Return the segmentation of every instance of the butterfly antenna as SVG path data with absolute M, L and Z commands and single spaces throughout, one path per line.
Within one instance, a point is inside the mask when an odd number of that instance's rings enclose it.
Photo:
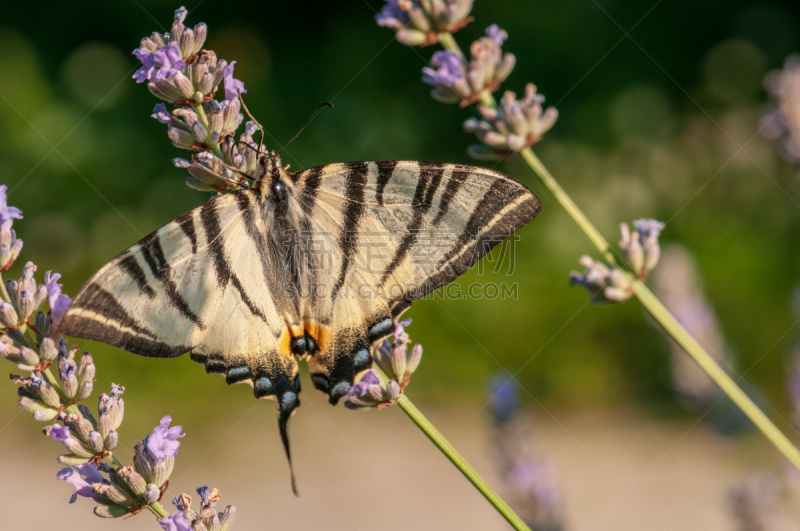
M 281 150 L 278 154 L 280 154 L 297 138 L 312 121 L 322 108 L 325 107 L 333 108 L 334 107 L 332 103 L 326 101 L 321 103 L 316 109 L 311 116 L 307 122 L 298 132 Z
M 244 102 L 243 98 L 241 92 L 239 95 L 239 100 L 243 108 L 250 119 L 256 126 L 260 130 L 261 136 L 257 153 L 261 153 L 263 150 L 264 132 L 263 128 L 260 124 L 252 115 Z

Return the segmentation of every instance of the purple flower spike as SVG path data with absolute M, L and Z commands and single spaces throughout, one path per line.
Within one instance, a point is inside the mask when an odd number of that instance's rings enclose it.
M 93 497 L 92 485 L 79 476 L 81 475 L 73 468 L 63 468 L 57 475 L 57 479 L 66 481 L 75 487 L 75 489 L 70 499 L 70 503 L 74 503 L 79 495 L 83 497 Z
M 225 99 L 228 101 L 232 101 L 237 99 L 239 95 L 247 92 L 244 87 L 244 83 L 241 81 L 233 77 L 234 67 L 236 61 L 232 61 L 224 70 L 224 79 L 223 77 L 225 92 Z
M 181 53 L 177 46 L 173 45 L 168 45 L 156 51 L 153 57 L 156 65 L 160 66 L 155 75 L 155 79 L 159 80 L 169 78 L 171 78 L 186 68 L 186 63 L 181 60 Z
M 458 81 L 464 78 L 462 66 L 462 62 L 458 55 L 454 52 L 448 50 L 435 52 L 432 57 L 432 63 L 437 69 L 427 67 L 423 68 L 423 81 L 428 84 L 433 85 L 443 85 L 451 88 Z
M 192 531 L 191 523 L 183 512 L 176 512 L 158 521 L 164 531 Z
M 50 315 L 54 327 L 58 327 L 64 315 L 72 302 L 72 299 L 62 293 L 62 285 L 57 282 L 62 275 L 48 271 L 45 275 L 45 283 L 48 291 L 50 306 Z
M 22 219 L 22 214 L 21 210 L 15 207 L 9 207 L 7 204 L 7 185 L 0 185 L 0 232 L 5 232 L 10 231 L 14 219 Z
M 152 54 L 139 49 L 133 50 L 133 55 L 142 62 L 143 66 L 133 74 L 133 78 L 137 83 L 141 83 L 151 79 L 154 77 L 156 72 L 155 67 L 155 62 Z
M 49 433 L 53 438 L 56 442 L 61 442 L 67 440 L 70 436 L 70 432 L 69 428 L 65 426 L 53 425 L 49 432 Z
M 178 425 L 170 428 L 169 426 L 172 421 L 171 416 L 166 416 L 161 419 L 160 425 L 154 428 L 152 435 L 147 440 L 147 447 L 156 459 L 164 459 L 168 456 L 175 457 L 178 451 L 180 443 L 177 439 L 186 435 L 181 433 L 182 426 Z

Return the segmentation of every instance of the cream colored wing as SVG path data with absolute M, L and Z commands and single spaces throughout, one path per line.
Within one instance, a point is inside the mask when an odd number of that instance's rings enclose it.
M 326 165 L 298 172 L 291 177 L 302 194 L 301 202 L 311 221 L 315 240 L 321 241 L 328 267 L 319 269 L 315 279 L 315 293 L 304 326 L 320 338 L 318 351 L 310 356 L 309 363 L 315 387 L 327 393 L 333 404 L 349 390 L 357 374 L 371 366 L 369 347 L 390 334 L 398 318 L 411 304 L 461 275 L 497 244 L 533 219 L 541 209 L 540 201 L 527 187 L 502 173 L 482 168 L 433 162 L 401 161 L 373 161 Z

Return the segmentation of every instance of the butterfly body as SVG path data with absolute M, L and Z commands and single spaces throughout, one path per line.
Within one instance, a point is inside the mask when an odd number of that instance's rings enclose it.
M 370 347 L 393 332 L 397 319 L 412 303 L 458 277 L 493 247 L 538 214 L 541 206 L 536 196 L 521 183 L 492 170 L 453 164 L 411 161 L 373 161 L 323 165 L 289 174 L 275 153 L 260 158 L 260 169 L 249 188 L 222 195 L 183 215 L 133 245 L 96 273 L 78 293 L 60 327 L 60 333 L 104 342 L 140 355 L 170 359 L 187 352 L 210 373 L 222 374 L 228 383 L 250 383 L 256 397 L 276 400 L 287 455 L 286 421 L 299 404 L 300 384 L 297 359 L 307 360 L 314 386 L 326 394 L 333 405 L 347 394 L 359 374 L 371 367 Z M 422 268 L 417 261 L 428 239 L 427 231 L 448 233 Z

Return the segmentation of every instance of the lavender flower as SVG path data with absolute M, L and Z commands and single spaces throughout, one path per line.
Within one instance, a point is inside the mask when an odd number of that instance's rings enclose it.
M 234 66 L 237 61 L 232 61 L 224 70 L 223 78 L 225 91 L 225 100 L 229 102 L 237 100 L 240 94 L 246 93 L 243 82 L 233 77 Z
M 173 420 L 169 415 L 162 418 L 159 426 L 155 427 L 152 434 L 148 439 L 147 446 L 156 459 L 165 459 L 167 456 L 176 457 L 180 443 L 177 439 L 186 436 L 181 433 L 182 427 L 179 425 L 170 428 L 169 425 Z
M 139 48 L 132 53 L 142 62 L 142 66 L 132 77 L 139 83 L 147 81 L 149 90 L 160 99 L 184 105 L 208 102 L 221 81 L 227 65 L 225 61 L 217 61 L 216 55 L 209 51 L 203 51 L 198 55 L 205 41 L 207 30 L 205 24 L 200 24 L 192 30 L 183 25 L 187 12 L 185 8 L 180 8 L 176 13 L 171 33 L 160 34 L 155 32 L 150 37 L 143 39 Z
M 62 284 L 56 283 L 62 276 L 57 273 L 53 274 L 49 271 L 45 273 L 45 282 L 49 299 L 50 307 L 50 317 L 53 327 L 57 328 L 71 303 L 72 299 L 62 293 Z
M 781 156 L 786 160 L 795 164 L 800 163 L 800 101 L 796 96 L 800 89 L 800 56 L 793 55 L 787 59 L 782 70 L 770 72 L 765 79 L 765 85 L 771 96 L 772 100 L 767 110 L 761 119 L 760 130 L 764 136 L 779 142 Z
M 537 94 L 536 85 L 527 84 L 523 100 L 517 100 L 514 92 L 506 92 L 501 99 L 497 109 L 480 104 L 478 109 L 483 118 L 479 120 L 473 117 L 465 121 L 464 128 L 466 132 L 474 132 L 483 144 L 470 146 L 468 153 L 476 159 L 493 160 L 504 157 L 513 152 L 520 152 L 541 140 L 544 134 L 552 128 L 558 116 L 557 110 L 552 107 L 543 112 L 544 96 Z
M 196 531 L 230 531 L 234 520 L 236 511 L 234 506 L 228 506 L 223 513 L 216 513 L 215 506 L 222 496 L 217 489 L 204 486 L 196 489 L 201 498 L 201 511 L 197 513 L 191 509 L 192 497 L 184 493 L 174 498 L 173 503 L 179 511 L 160 521 L 163 529 L 169 531 L 183 531 L 184 529 Z
M 69 502 L 71 504 L 75 502 L 78 496 L 93 498 L 92 484 L 96 482 L 100 483 L 105 481 L 104 477 L 98 473 L 97 467 L 93 462 L 79 467 L 70 467 L 62 469 L 57 475 L 57 479 L 66 481 L 75 488 Z M 86 479 L 82 479 L 81 475 L 85 475 Z
M 706 350 L 723 367 L 731 365 L 732 357 L 718 324 L 714 310 L 703 294 L 702 281 L 696 263 L 686 249 L 676 244 L 665 248 L 660 260 L 661 264 L 655 271 L 652 278 L 654 290 L 679 322 Z M 677 343 L 670 339 L 672 381 L 679 398 L 688 407 L 704 410 L 716 400 L 720 392 L 718 388 L 713 382 L 682 349 Z
M 487 389 L 489 396 L 489 404 L 493 419 L 492 428 L 492 446 L 496 465 L 507 488 L 511 504 L 518 508 L 519 515 L 533 531 L 558 531 L 562 529 L 562 498 L 558 483 L 558 475 L 555 465 L 533 450 L 534 432 L 521 416 L 516 390 L 512 382 L 504 375 L 498 375 L 491 380 Z
M 518 399 L 513 381 L 502 375 L 498 375 L 490 381 L 487 391 L 489 398 L 489 404 L 492 415 L 495 422 L 501 425 L 506 423 L 516 417 L 519 409 Z
M 176 512 L 171 515 L 165 517 L 158 522 L 164 531 L 192 531 L 191 521 L 181 512 Z
M 12 227 L 14 219 L 22 219 L 22 214 L 21 210 L 15 207 L 8 206 L 7 201 L 7 185 L 0 185 L 0 273 L 7 271 L 13 264 L 18 257 L 23 245 L 23 241 L 17 238 L 15 232 Z
M 651 219 L 641 219 L 634 222 L 636 230 L 632 235 L 627 224 L 623 223 L 620 227 L 622 238 L 619 244 L 627 259 L 629 266 L 640 279 L 646 279 L 651 271 L 656 267 L 660 257 L 659 234 L 664 227 L 664 223 Z
M 582 285 L 595 303 L 624 302 L 633 296 L 633 286 L 623 272 L 592 259 L 587 254 L 579 259 L 579 264 L 585 268 L 583 273 L 571 272 L 569 281 L 571 286 Z
M 422 355 L 422 346 L 418 344 L 414 346 L 409 355 L 408 346 L 411 342 L 404 328 L 411 324 L 411 319 L 407 319 L 396 324 L 391 344 L 387 339 L 373 351 L 372 359 L 389 379 L 387 383 L 376 371 L 371 369 L 364 372 L 347 394 L 345 406 L 352 409 L 371 407 L 383 408 L 394 404 L 408 385 L 412 374 L 418 368 Z
M 445 103 L 459 103 L 467 100 L 472 96 L 472 91 L 467 80 L 467 66 L 464 60 L 452 50 L 434 52 L 431 61 L 431 67 L 423 67 L 423 82 L 435 87 L 431 93 L 433 98 Z
M 430 94 L 436 99 L 446 103 L 459 103 L 463 107 L 479 101 L 484 92 L 495 92 L 512 71 L 516 60 L 514 55 L 509 53 L 502 54 L 501 46 L 507 37 L 506 32 L 493 25 L 486 30 L 487 36 L 476 41 L 471 46 L 471 58 L 468 63 L 453 51 L 436 52 L 433 56 L 431 63 L 432 68 L 423 68 L 423 81 L 435 87 Z
M 454 33 L 469 23 L 473 19 L 469 15 L 474 0 L 431 0 L 427 1 L 413 0 L 387 0 L 387 2 L 375 18 L 378 25 L 395 29 L 397 40 L 404 44 L 415 46 L 424 46 L 436 43 L 438 39 L 438 33 L 447 32 Z

